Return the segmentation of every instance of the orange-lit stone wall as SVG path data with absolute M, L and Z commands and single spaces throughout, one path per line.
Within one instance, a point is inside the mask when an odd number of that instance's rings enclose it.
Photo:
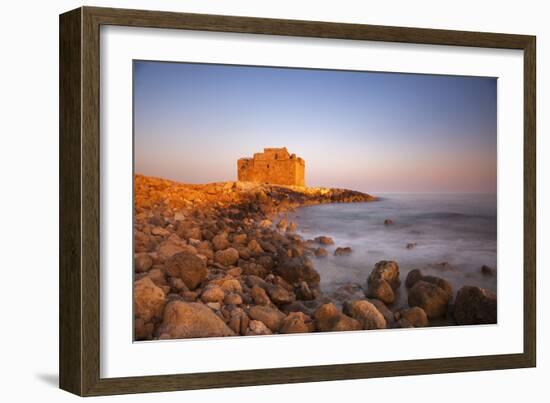
M 253 158 L 242 158 L 238 160 L 238 181 L 244 181 L 284 185 L 305 186 L 305 161 L 294 154 L 289 154 L 285 146 L 284 148 L 264 148 L 263 153 L 255 153 Z

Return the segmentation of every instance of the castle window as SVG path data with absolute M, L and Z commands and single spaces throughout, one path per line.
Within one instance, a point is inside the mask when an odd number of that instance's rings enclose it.
M 267 168 L 269 168 L 269 164 L 267 164 Z

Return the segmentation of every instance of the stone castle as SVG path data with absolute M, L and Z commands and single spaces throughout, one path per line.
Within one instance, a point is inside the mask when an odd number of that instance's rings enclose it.
M 255 153 L 252 158 L 240 158 L 237 163 L 238 167 L 238 181 L 245 181 L 283 185 L 300 186 L 305 187 L 305 161 L 301 158 L 289 153 L 285 146 L 282 148 L 264 148 L 263 153 Z

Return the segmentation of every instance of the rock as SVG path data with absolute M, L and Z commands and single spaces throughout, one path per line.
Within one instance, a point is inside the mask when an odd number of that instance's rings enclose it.
M 161 339 L 189 338 L 212 337 L 234 336 L 235 332 L 225 324 L 223 320 L 210 309 L 206 306 L 200 303 L 193 303 L 179 301 L 175 300 L 168 303 L 164 311 L 163 321 L 159 330 Z
M 297 228 L 297 224 L 294 222 L 290 222 L 286 230 L 288 232 L 292 232 L 290 233 L 296 232 Z
M 226 271 L 227 274 L 234 277 L 238 277 L 241 276 L 242 272 L 242 268 L 236 267 L 234 267 Z
M 206 305 L 207 306 L 211 309 L 215 311 L 219 311 L 221 308 L 221 304 L 218 302 L 207 302 Z
M 319 236 L 314 239 L 316 242 L 325 245 L 330 245 L 334 244 L 334 240 L 330 237 L 326 236 Z
M 358 321 L 340 312 L 333 303 L 328 303 L 321 306 L 316 310 L 314 315 L 316 320 L 317 329 L 320 331 L 338 331 L 361 330 L 362 326 Z
M 486 265 L 482 265 L 480 270 L 482 274 L 486 275 L 487 276 L 495 276 L 496 274 L 496 270 Z
M 201 300 L 206 303 L 213 302 L 221 302 L 225 299 L 225 294 L 221 287 L 217 286 L 207 286 L 203 291 L 201 295 Z
M 320 281 L 319 273 L 315 270 L 310 260 L 306 256 L 288 258 L 283 255 L 280 259 L 279 264 L 274 269 L 275 273 L 282 277 L 286 281 L 292 284 L 296 284 L 302 281 L 307 282 L 309 286 L 318 285 Z
M 385 329 L 387 326 L 386 320 L 380 311 L 371 303 L 365 300 L 358 300 L 356 301 L 344 303 L 344 313 L 358 321 L 364 330 L 381 329 Z
M 238 261 L 239 257 L 239 253 L 236 249 L 231 247 L 224 250 L 219 250 L 215 253 L 214 258 L 215 262 L 216 262 L 225 266 L 229 266 L 233 265 Z
M 246 243 L 247 238 L 247 234 L 237 234 L 233 236 L 233 242 L 237 244 L 242 244 Z
M 207 269 L 204 260 L 196 255 L 189 252 L 181 252 L 172 256 L 166 261 L 164 266 L 167 273 L 172 277 L 181 278 L 190 290 L 194 290 L 207 276 Z
M 240 308 L 233 308 L 230 313 L 229 326 L 236 334 L 246 335 L 250 321 L 248 316 L 244 310 Z
M 368 299 L 368 301 L 374 305 L 377 309 L 384 317 L 388 326 L 395 321 L 395 317 L 393 312 L 381 301 L 377 299 Z
M 497 324 L 497 299 L 496 294 L 489 290 L 483 288 L 470 286 L 464 286 L 457 292 L 454 309 L 454 315 L 455 319 L 459 325 L 486 324 Z
M 410 271 L 407 275 L 405 282 L 405 284 L 407 288 L 411 288 L 415 284 L 423 278 L 423 276 L 422 272 L 418 269 L 415 269 Z
M 283 231 L 287 231 L 286 230 L 288 226 L 288 222 L 287 220 L 283 218 L 278 222 L 276 226 L 279 230 Z
M 453 293 L 452 287 L 450 283 L 448 281 L 438 277 L 429 275 L 427 276 L 423 276 L 421 281 L 425 281 L 433 284 L 443 289 L 448 294 L 450 299 L 452 299 Z
M 226 249 L 229 247 L 229 242 L 225 233 L 220 233 L 213 237 L 211 241 L 215 251 L 218 251 Z
M 142 319 L 144 323 L 161 318 L 166 299 L 163 289 L 154 284 L 149 277 L 145 277 L 134 282 L 134 313 L 136 317 Z
M 166 230 L 165 228 L 159 227 L 153 227 L 151 231 L 152 234 L 158 236 L 168 236 L 171 234 L 170 231 Z
M 424 310 L 429 319 L 433 319 L 443 317 L 446 315 L 448 305 L 450 297 L 446 291 L 434 284 L 422 280 L 419 281 L 410 289 L 408 297 L 408 303 L 410 307 L 418 306 Z
M 145 322 L 140 318 L 136 318 L 134 321 L 134 336 L 135 340 L 150 340 L 153 338 L 154 324 L 150 322 Z
M 415 242 L 411 242 L 413 243 L 407 243 L 406 245 L 406 249 L 412 249 L 417 246 L 417 243 Z
M 249 322 L 249 326 L 246 335 L 268 335 L 272 334 L 271 330 L 262 322 L 258 320 L 253 320 Z
M 315 291 L 314 293 L 305 281 L 302 281 L 296 289 L 295 292 L 296 298 L 300 300 L 306 300 L 306 301 L 315 299 L 316 297 Z
M 230 293 L 226 295 L 224 300 L 224 304 L 229 305 L 240 305 L 243 303 L 242 298 L 239 294 L 235 293 Z
M 395 322 L 395 328 L 413 328 L 414 326 L 404 318 L 402 318 Z
M 187 250 L 179 243 L 176 243 L 172 241 L 168 240 L 161 243 L 158 250 L 158 255 L 161 260 L 166 260 L 178 253 L 183 252 Z
M 316 257 L 324 257 L 328 256 L 328 253 L 326 249 L 321 247 L 320 247 L 316 249 L 314 253 Z
M 181 212 L 176 212 L 174 215 L 174 220 L 177 221 L 184 221 L 185 219 L 185 215 Z
M 395 294 L 392 288 L 388 282 L 378 279 L 373 280 L 369 280 L 367 286 L 366 296 L 368 297 L 377 299 L 385 303 L 390 304 L 394 302 L 395 298 Z
M 268 296 L 265 290 L 259 286 L 255 284 L 252 288 L 250 293 L 253 300 L 256 305 L 262 305 L 266 306 L 271 304 L 271 301 Z
M 250 318 L 263 322 L 270 330 L 274 332 L 278 331 L 281 325 L 285 315 L 275 307 L 269 306 L 256 305 L 250 308 L 249 313 Z
M 264 219 L 259 223 L 259 227 L 262 228 L 267 228 L 271 227 L 272 223 L 270 220 L 266 219 Z
M 265 252 L 263 250 L 262 248 L 258 242 L 254 239 L 253 239 L 248 243 L 247 247 L 250 252 L 251 255 L 253 256 L 257 256 Z
M 393 261 L 379 261 L 375 266 L 368 278 L 366 296 L 369 297 L 378 299 L 387 304 L 393 303 L 395 299 L 395 295 L 394 291 L 400 286 L 399 271 L 399 267 L 397 263 Z
M 421 308 L 416 306 L 411 308 L 403 310 L 399 312 L 400 319 L 404 319 L 408 322 L 414 327 L 426 327 L 429 323 L 428 318 L 425 311 Z
M 303 333 L 312 332 L 313 328 L 311 320 L 308 316 L 301 312 L 293 312 L 283 319 L 279 332 L 286 334 L 299 333 Z
M 221 289 L 225 292 L 229 293 L 233 292 L 234 293 L 238 293 L 242 292 L 242 287 L 240 282 L 236 279 L 229 278 L 222 281 L 220 285 Z
M 337 247 L 333 254 L 336 256 L 341 256 L 350 254 L 352 252 L 352 248 L 350 247 Z
M 394 223 L 394 221 L 390 219 L 385 219 L 384 221 L 384 225 L 393 225 Z
M 277 305 L 282 305 L 290 303 L 294 300 L 294 295 L 286 289 L 284 287 L 276 285 L 277 286 L 272 286 L 267 289 L 271 301 Z
M 134 268 L 135 272 L 140 273 L 148 271 L 152 266 L 153 262 L 153 261 L 149 254 L 147 253 L 137 253 L 135 256 L 134 264 Z

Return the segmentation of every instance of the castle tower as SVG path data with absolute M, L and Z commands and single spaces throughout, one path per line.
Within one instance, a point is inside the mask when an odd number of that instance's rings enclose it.
M 282 148 L 264 148 L 263 153 L 255 153 L 252 158 L 241 158 L 237 161 L 238 175 L 238 180 L 254 182 L 305 187 L 305 161 L 301 158 L 289 153 L 285 146 Z

